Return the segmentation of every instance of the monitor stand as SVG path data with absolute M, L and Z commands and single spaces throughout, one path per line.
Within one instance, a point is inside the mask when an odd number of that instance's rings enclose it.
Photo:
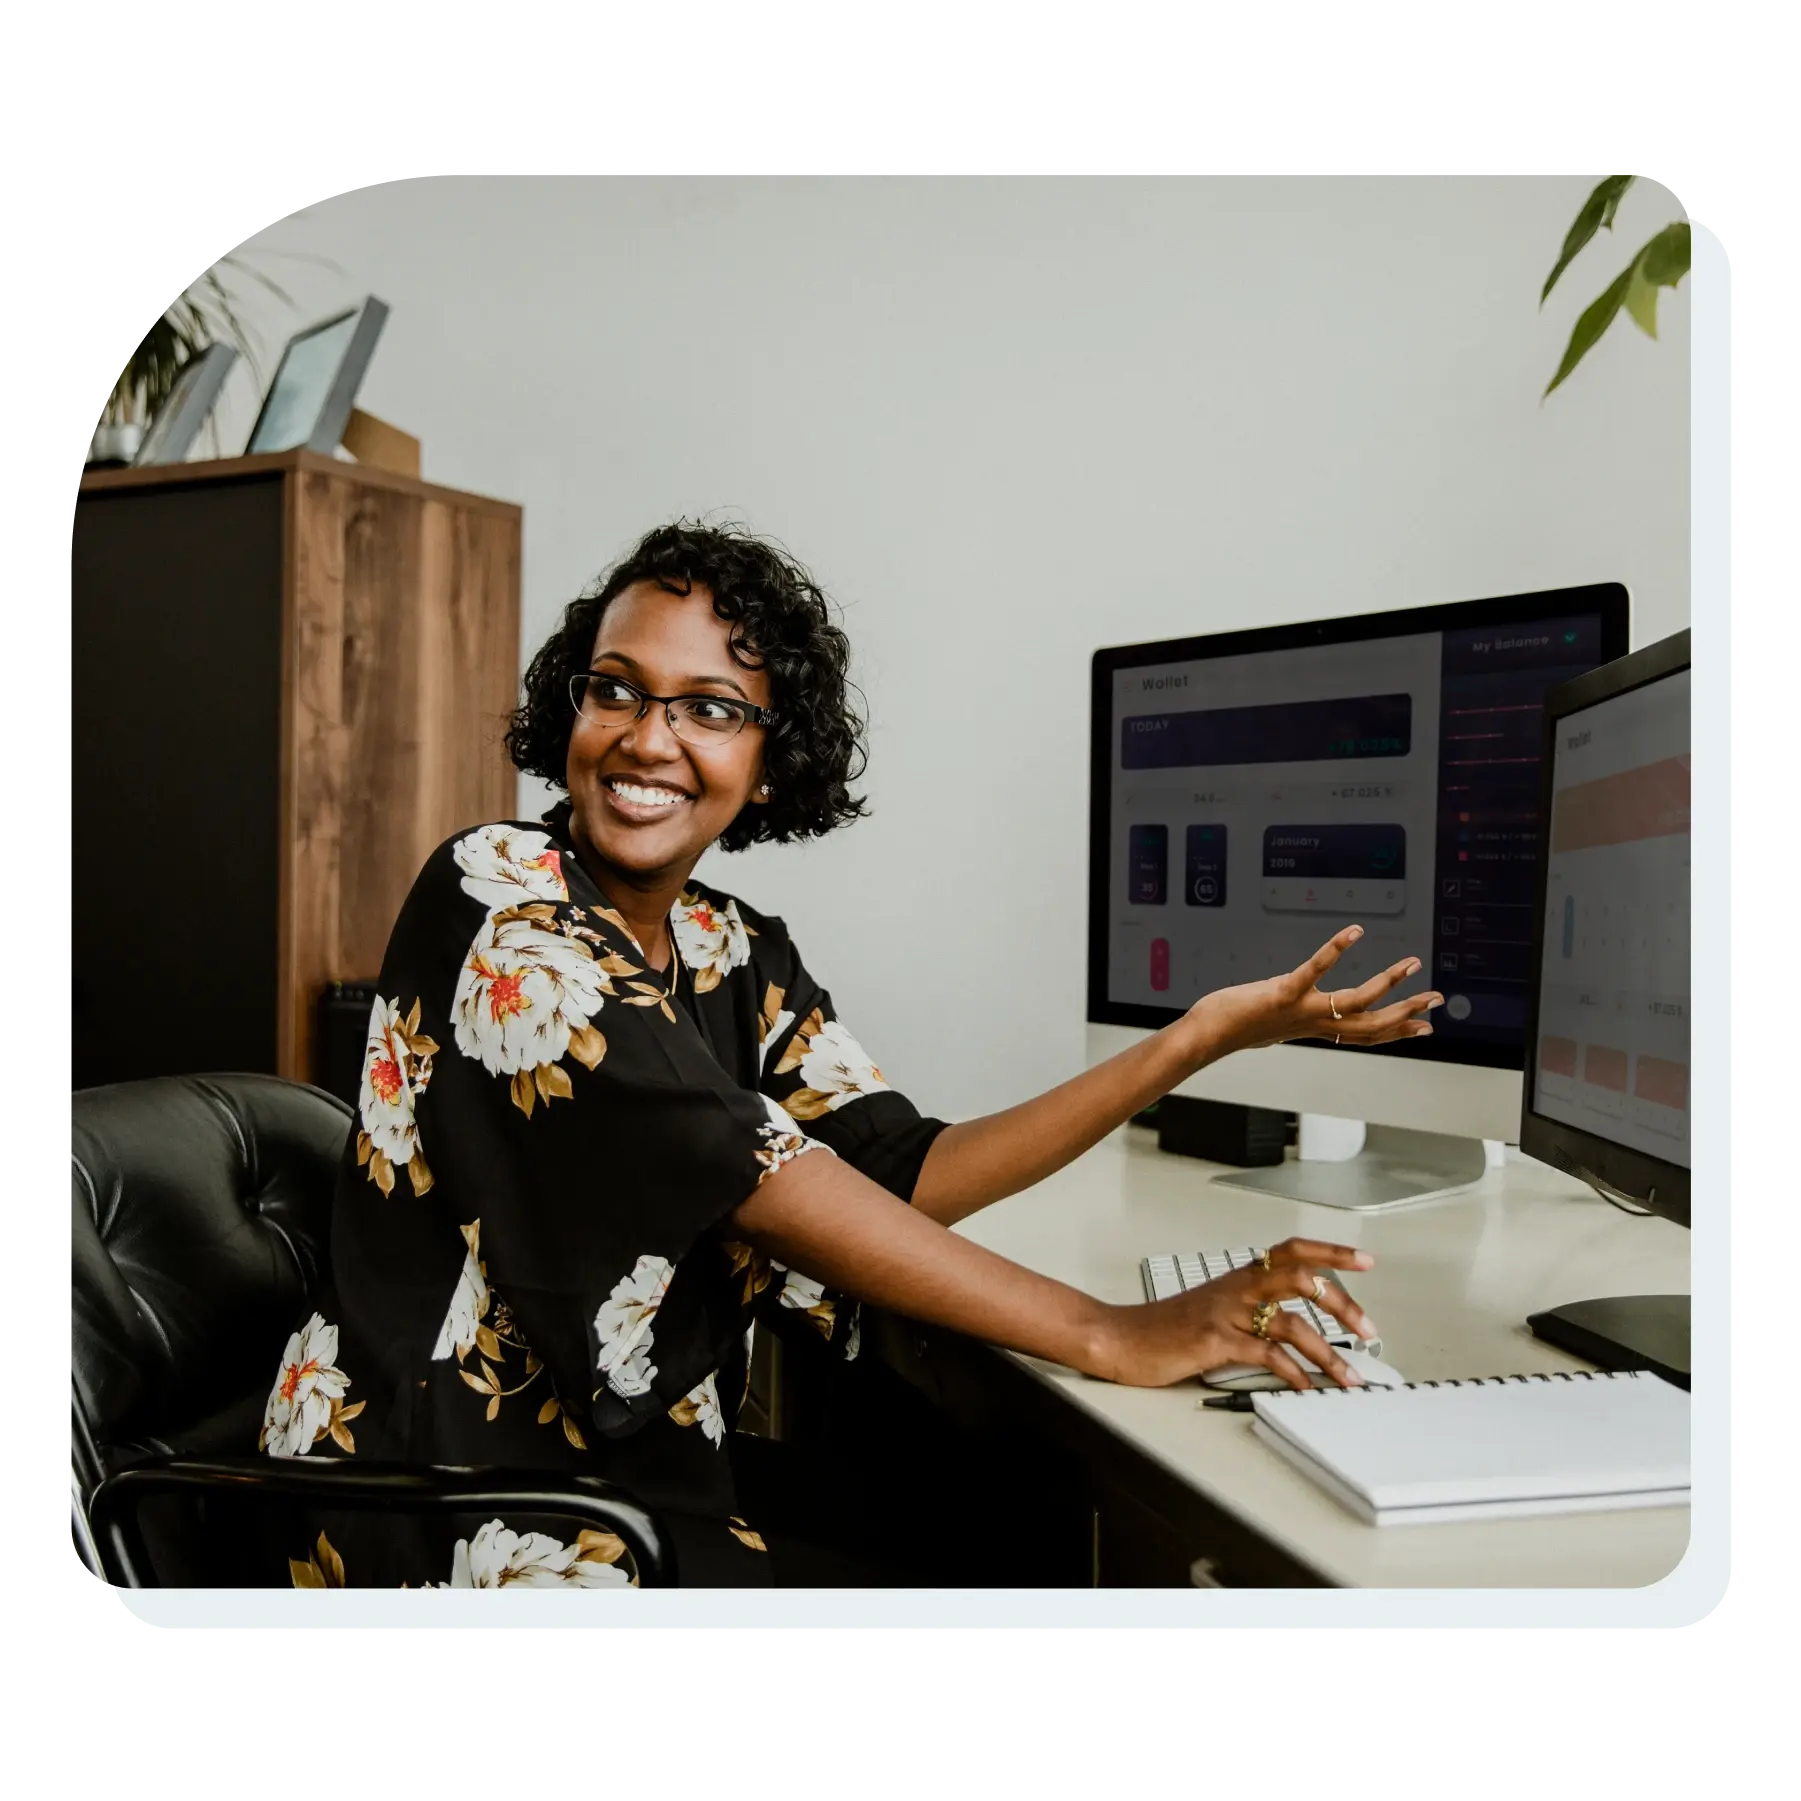
M 1577 1302 L 1528 1316 L 1527 1324 L 1538 1338 L 1606 1370 L 1648 1370 L 1685 1390 L 1690 1388 L 1690 1296 L 1683 1294 L 1599 1298 Z
M 1361 1212 L 1386 1210 L 1467 1191 L 1482 1179 L 1489 1163 L 1483 1140 L 1372 1124 L 1361 1129 L 1362 1146 L 1352 1155 L 1322 1160 L 1307 1156 L 1307 1117 L 1303 1116 L 1301 1155 L 1276 1166 L 1220 1172 L 1213 1181 L 1277 1197 Z M 1329 1124 L 1356 1126 L 1359 1122 L 1335 1122 Z

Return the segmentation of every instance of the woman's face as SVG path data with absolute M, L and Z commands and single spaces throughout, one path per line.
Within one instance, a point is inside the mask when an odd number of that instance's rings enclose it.
M 577 844 L 617 869 L 645 879 L 678 869 L 681 878 L 747 803 L 759 804 L 765 730 L 751 722 L 723 741 L 695 744 L 675 735 L 664 707 L 652 702 L 640 720 L 620 726 L 601 724 L 578 712 L 568 751 L 566 778 Z M 744 668 L 730 654 L 729 625 L 714 614 L 710 590 L 697 585 L 686 595 L 672 594 L 650 581 L 622 589 L 603 612 L 590 661 L 591 669 L 620 676 L 640 689 L 665 696 L 714 695 L 769 707 L 771 691 L 767 672 Z

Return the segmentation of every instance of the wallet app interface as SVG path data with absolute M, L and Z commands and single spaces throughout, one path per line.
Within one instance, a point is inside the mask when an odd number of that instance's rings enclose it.
M 1330 985 L 1349 988 L 1409 953 L 1424 967 L 1397 995 L 1438 987 L 1448 1001 L 1433 1017 L 1435 1036 L 1518 1048 L 1523 1044 L 1538 848 L 1538 790 L 1544 698 L 1551 688 L 1600 662 L 1600 617 L 1581 614 L 1502 628 L 1417 633 L 1121 669 L 1113 674 L 1108 998 L 1116 1002 L 1184 1008 L 1209 991 L 1292 969 L 1344 924 L 1361 923 L 1366 936 L 1341 959 Z

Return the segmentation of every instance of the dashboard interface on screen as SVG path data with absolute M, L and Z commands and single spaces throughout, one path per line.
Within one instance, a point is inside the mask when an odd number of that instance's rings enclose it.
M 1113 1003 L 1184 1009 L 1206 992 L 1291 969 L 1343 924 L 1361 923 L 1366 935 L 1339 963 L 1334 986 L 1352 986 L 1409 953 L 1422 958 L 1422 973 L 1398 994 L 1438 986 L 1448 1003 L 1433 1016 L 1435 1055 L 1456 1057 L 1458 1044 L 1522 1056 L 1535 894 L 1543 702 L 1551 688 L 1603 662 L 1600 614 L 1578 613 L 1503 627 L 1431 631 L 1117 668 L 1112 672 L 1106 997 Z
M 1541 1115 L 1685 1168 L 1690 1167 L 1689 1113 L 1690 783 L 1689 674 L 1684 669 L 1558 721 L 1546 870 L 1546 911 L 1532 1108 Z

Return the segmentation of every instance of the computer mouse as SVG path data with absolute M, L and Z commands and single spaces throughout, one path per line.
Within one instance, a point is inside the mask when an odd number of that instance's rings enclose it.
M 1235 1364 L 1203 1372 L 1200 1380 L 1209 1386 L 1235 1392 L 1282 1389 L 1288 1386 L 1277 1374 L 1262 1365 Z M 1402 1386 L 1404 1380 L 1396 1369 L 1382 1361 L 1378 1354 L 1380 1346 L 1378 1340 L 1371 1347 L 1338 1347 L 1338 1353 L 1343 1361 L 1361 1376 L 1367 1386 Z M 1317 1386 L 1336 1386 L 1305 1356 L 1291 1349 L 1290 1353 Z
M 1404 1387 L 1404 1378 L 1392 1365 L 1384 1362 L 1378 1354 L 1379 1346 L 1341 1349 L 1339 1353 L 1344 1362 L 1360 1375 L 1367 1386 Z

